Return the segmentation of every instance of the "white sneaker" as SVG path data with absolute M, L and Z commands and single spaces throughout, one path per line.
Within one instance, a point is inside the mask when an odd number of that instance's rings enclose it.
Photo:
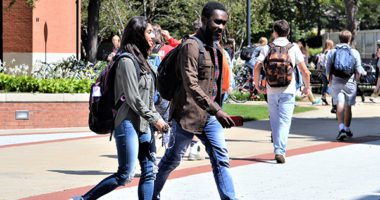
M 199 152 L 196 154 L 190 153 L 188 157 L 188 160 L 191 161 L 199 160 L 203 160 L 206 159 L 202 156 L 201 156 Z

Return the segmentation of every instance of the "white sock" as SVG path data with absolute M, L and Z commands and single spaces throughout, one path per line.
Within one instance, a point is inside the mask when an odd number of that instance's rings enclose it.
M 343 123 L 340 123 L 339 126 L 339 132 L 341 130 L 345 130 L 345 127 Z
M 346 125 L 344 128 L 346 132 L 349 132 L 350 131 L 350 127 L 346 127 Z

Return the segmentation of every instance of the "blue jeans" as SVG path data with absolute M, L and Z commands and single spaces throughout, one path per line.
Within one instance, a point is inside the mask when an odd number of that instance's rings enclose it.
M 137 160 L 139 160 L 141 168 L 141 175 L 138 188 L 138 195 L 139 199 L 151 200 L 152 198 L 155 175 L 153 171 L 153 164 L 149 148 L 152 140 L 152 136 L 149 129 L 146 133 L 137 132 L 129 120 L 125 120 L 115 129 L 114 134 L 117 148 L 118 160 L 118 171 L 112 175 L 106 178 L 99 183 L 92 189 L 83 196 L 83 200 L 89 200 L 96 199 L 112 191 L 118 187 L 130 182 L 133 178 Z
M 291 122 L 295 104 L 295 94 L 278 93 L 280 94 L 268 94 L 268 102 L 270 117 L 270 121 L 273 139 L 274 151 L 275 155 L 276 154 L 284 155 L 286 153 L 286 149 L 288 137 L 291 125 Z
M 329 93 L 328 84 L 329 82 L 326 75 L 324 74 L 322 74 L 322 85 L 323 83 L 322 88 L 321 94 L 323 95 L 327 93 Z
M 210 116 L 207 121 L 202 134 L 198 134 L 196 135 L 203 143 L 209 156 L 213 171 L 214 177 L 221 200 L 222 199 L 236 199 L 233 182 L 229 167 L 229 158 L 227 150 L 222 126 L 220 125 L 215 116 Z M 158 166 L 159 169 L 155 183 L 153 199 L 160 199 L 160 193 L 170 173 L 179 165 L 181 160 L 192 140 L 194 134 L 190 132 L 183 130 L 180 125 L 173 119 L 172 133 L 174 134 L 169 143 L 169 147 L 166 151 Z

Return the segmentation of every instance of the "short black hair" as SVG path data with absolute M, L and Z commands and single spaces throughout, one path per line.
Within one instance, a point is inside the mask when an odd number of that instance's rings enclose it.
M 221 10 L 227 12 L 225 6 L 222 4 L 218 2 L 211 1 L 209 2 L 204 6 L 201 14 L 203 17 L 210 18 L 214 10 Z
M 280 37 L 285 37 L 289 35 L 290 28 L 289 27 L 289 23 L 285 20 L 279 20 L 275 21 L 273 25 L 273 29 L 279 36 Z

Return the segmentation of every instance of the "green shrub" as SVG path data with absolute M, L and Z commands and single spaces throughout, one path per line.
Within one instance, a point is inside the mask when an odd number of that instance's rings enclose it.
M 311 56 L 313 56 L 317 55 L 317 54 L 322 52 L 323 48 L 321 47 L 319 48 L 308 48 L 309 52 L 310 57 Z
M 66 79 L 42 79 L 34 78 L 30 76 L 17 76 L 0 73 L 0 90 L 6 92 L 29 92 L 52 93 L 88 93 L 91 85 L 94 81 L 90 79 L 72 79 L 74 78 Z
M 36 63 L 29 74 L 29 66 L 25 65 L 19 65 L 10 67 L 0 61 L 0 91 L 7 92 L 29 92 L 52 93 L 86 93 L 90 91 L 90 86 L 98 76 L 102 69 L 107 66 L 107 62 L 99 61 L 94 64 L 80 60 L 76 60 L 75 57 L 71 57 L 56 63 Z

